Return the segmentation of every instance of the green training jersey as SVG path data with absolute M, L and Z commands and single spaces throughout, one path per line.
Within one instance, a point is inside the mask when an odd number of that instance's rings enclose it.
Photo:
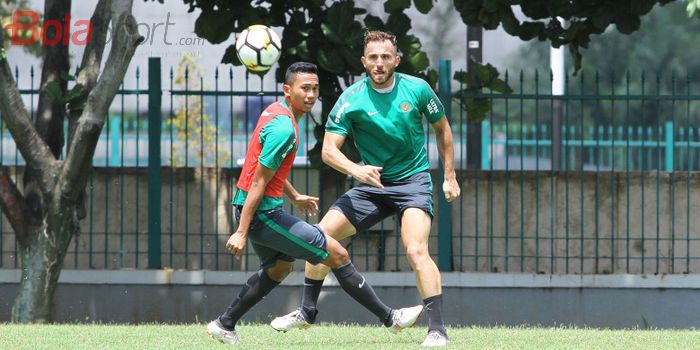
M 265 125 L 260 132 L 259 137 L 259 141 L 262 146 L 261 154 L 258 159 L 259 164 L 273 170 L 277 170 L 286 156 L 291 152 L 297 151 L 295 127 L 289 117 L 285 115 L 278 115 Z M 264 195 L 257 209 L 259 211 L 273 209 L 283 204 L 283 199 Z M 232 205 L 238 205 L 243 206 L 249 192 L 238 189 L 232 201 Z M 281 103 L 285 108 L 289 109 L 288 105 L 283 100 Z
M 383 167 L 381 174 L 382 181 L 393 181 L 400 180 L 421 171 L 428 170 L 429 165 L 425 143 L 425 135 L 423 127 L 423 115 L 432 124 L 445 115 L 443 106 L 430 86 L 423 79 L 395 72 L 395 80 L 393 88 L 385 92 L 379 92 L 371 87 L 371 79 L 367 77 L 349 87 L 340 97 L 330 114 L 326 124 L 326 131 L 345 136 L 351 133 L 362 160 L 365 164 Z

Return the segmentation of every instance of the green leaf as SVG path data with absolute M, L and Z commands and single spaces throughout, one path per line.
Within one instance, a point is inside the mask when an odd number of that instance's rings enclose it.
M 297 47 L 297 54 L 303 59 L 308 60 L 306 61 L 311 60 L 307 41 L 304 41 L 303 43 L 298 46 Z
M 80 84 L 76 84 L 66 95 L 64 98 L 65 103 L 66 102 L 70 102 L 81 98 L 81 97 L 85 98 L 88 96 L 83 96 L 83 94 L 86 90 L 84 85 Z
M 498 77 L 499 73 L 497 69 L 490 64 L 484 65 L 475 62 L 472 66 L 476 71 L 477 76 L 479 82 L 483 85 L 488 85 L 494 78 Z
M 353 12 L 352 10 L 354 16 L 362 15 L 367 13 L 368 12 L 364 9 L 360 8 L 353 8 Z
M 619 31 L 624 34 L 630 34 L 635 31 L 639 29 L 641 22 L 640 18 L 635 16 L 621 15 L 616 19 L 616 26 Z
M 501 0 L 483 0 L 482 3 L 483 8 L 489 12 L 497 12 L 500 6 Z
M 397 42 L 398 49 L 405 54 L 411 54 L 414 52 L 419 51 L 422 47 L 420 40 L 416 37 L 412 35 L 406 35 L 398 37 Z
M 80 111 L 84 110 L 87 102 L 87 98 L 76 101 L 69 103 L 68 108 L 74 111 Z
M 422 71 L 429 66 L 429 58 L 425 52 L 420 51 L 412 54 L 404 58 L 408 60 L 414 71 Z
M 433 6 L 433 0 L 414 0 L 414 4 L 417 10 L 422 13 L 425 14 L 429 13 Z
M 300 44 L 305 41 L 309 34 L 302 31 L 299 31 L 290 27 L 288 27 L 283 31 L 282 36 L 284 40 L 283 46 L 288 48 L 296 46 Z
M 49 82 L 45 85 L 44 90 L 51 98 L 57 101 L 62 101 L 63 95 L 62 89 L 57 81 L 53 81 Z
M 453 79 L 466 86 L 472 85 L 473 83 L 471 78 L 469 74 L 465 71 L 458 71 L 454 73 L 453 78 Z
M 529 1 L 521 4 L 521 10 L 524 15 L 532 19 L 540 19 L 549 18 L 550 14 L 548 6 L 549 2 L 547 1 Z
M 367 15 L 364 20 L 365 26 L 370 30 L 384 30 L 385 28 L 384 22 L 378 17 L 371 15 Z
M 482 88 L 487 88 L 494 92 L 508 94 L 513 92 L 512 88 L 503 80 L 498 78 L 500 74 L 497 69 L 489 64 L 483 65 L 470 58 L 469 66 L 473 73 L 473 75 L 465 71 L 456 71 L 452 78 L 462 84 L 463 88 L 460 93 L 464 94 L 468 92 L 480 92 Z
M 384 9 L 386 13 L 393 13 L 398 11 L 402 11 L 410 7 L 411 5 L 411 1 L 409 0 L 387 0 L 384 4 Z
M 529 21 L 521 24 L 519 28 L 519 32 L 518 36 L 521 40 L 528 41 L 537 37 L 541 40 L 544 40 L 545 36 L 545 25 L 540 22 L 529 22 Z
M 61 70 L 60 75 L 61 79 L 65 81 L 71 81 L 75 80 L 75 77 L 66 72 L 62 71 Z
M 326 23 L 322 23 L 321 28 L 322 32 L 327 39 L 336 44 L 342 44 L 343 42 L 342 38 Z
M 321 68 L 327 71 L 335 74 L 340 75 L 345 73 L 345 63 L 342 56 L 335 50 L 320 50 L 317 57 L 319 64 Z
M 505 94 L 509 94 L 513 92 L 512 88 L 504 81 L 500 79 L 496 78 L 488 85 L 488 88 L 493 91 Z
M 351 74 L 360 74 L 365 71 L 359 58 L 362 54 L 362 52 L 355 52 L 348 47 L 343 47 L 339 50 L 349 68 Z
M 348 33 L 354 22 L 353 8 L 353 4 L 349 2 L 335 2 L 327 11 L 327 19 L 321 24 L 321 28 L 324 34 L 328 37 L 329 34 L 334 35 L 339 38 Z M 342 43 L 342 39 L 333 39 L 338 41 Z M 331 29 L 330 33 L 327 29 Z
M 231 45 L 226 48 L 223 58 L 222 56 L 222 58 L 221 63 L 226 64 L 231 64 L 235 66 L 239 66 L 242 65 L 237 55 L 237 51 L 236 50 L 235 45 Z
M 657 1 L 651 1 L 648 0 L 644 1 L 636 1 L 630 2 L 630 7 L 631 13 L 632 13 L 637 16 L 641 16 L 646 14 L 653 9 L 654 6 L 656 5 Z
M 299 59 L 306 61 L 310 61 L 312 60 L 309 55 L 309 49 L 308 51 L 307 41 L 305 41 L 295 47 L 287 48 L 287 53 L 291 54 L 292 55 L 298 56 Z
M 404 36 L 410 30 L 411 26 L 411 21 L 409 17 L 405 14 L 401 12 L 395 12 L 390 15 L 387 21 L 386 25 L 387 29 L 398 37 Z
M 462 107 L 467 113 L 469 120 L 476 123 L 480 122 L 486 119 L 487 115 L 491 108 L 491 103 L 489 99 L 485 98 L 477 98 L 465 97 L 460 100 Z
M 425 80 L 430 86 L 434 88 L 437 84 L 439 77 L 438 72 L 433 69 L 429 69 L 425 72 L 418 75 Z
M 697 8 L 694 0 L 689 0 L 686 9 L 689 19 L 691 16 L 692 18 L 695 13 Z M 698 3 L 700 3 L 699 1 Z
M 225 28 L 232 28 L 232 19 L 227 11 L 216 11 L 211 10 L 207 11 L 203 11 L 195 22 L 195 32 L 198 36 L 206 39 L 213 44 L 221 43 L 228 39 L 231 33 L 231 30 Z
M 510 8 L 511 7 L 504 7 L 499 9 L 499 13 L 501 20 L 503 29 L 508 33 L 512 35 L 516 35 L 520 28 L 520 21 L 516 17 Z

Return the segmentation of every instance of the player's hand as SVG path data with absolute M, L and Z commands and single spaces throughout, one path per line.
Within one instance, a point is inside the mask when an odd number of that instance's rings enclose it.
M 299 195 L 292 200 L 293 205 L 301 212 L 305 215 L 313 216 L 318 214 L 319 209 L 318 202 L 320 198 L 306 195 Z
M 384 188 L 380 180 L 381 176 L 380 171 L 383 169 L 380 167 L 369 165 L 363 165 L 356 168 L 351 175 L 357 180 L 363 183 L 379 188 Z
M 226 244 L 226 248 L 239 260 L 242 254 L 246 247 L 247 241 L 247 235 L 242 232 L 238 231 L 231 235 Z
M 443 183 L 443 191 L 445 195 L 447 202 L 451 202 L 455 200 L 460 196 L 461 192 L 459 185 L 455 178 L 447 178 Z

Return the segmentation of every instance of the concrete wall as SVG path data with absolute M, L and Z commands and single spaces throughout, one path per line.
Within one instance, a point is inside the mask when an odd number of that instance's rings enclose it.
M 467 252 L 462 258 L 464 271 L 497 272 L 501 271 L 547 273 L 634 273 L 669 273 L 696 272 L 700 267 L 700 243 L 694 240 L 700 233 L 700 217 L 695 215 L 700 207 L 700 174 L 651 172 L 639 173 L 519 172 L 466 173 L 462 187 L 464 199 L 463 207 L 453 206 L 453 216 L 463 223 L 453 222 L 455 251 Z
M 700 305 L 696 302 L 700 279 L 698 275 L 588 275 L 584 276 L 562 275 L 445 273 L 443 277 L 444 293 L 444 319 L 448 325 L 509 325 L 535 325 L 548 326 L 569 325 L 612 328 L 654 327 L 665 328 L 700 328 Z M 179 323 L 205 322 L 218 316 L 230 302 L 246 279 L 248 273 L 203 271 L 92 271 L 64 271 L 56 293 L 55 318 L 56 322 Z M 375 317 L 356 303 L 338 287 L 337 282 L 329 276 L 320 297 L 320 321 L 377 324 Z M 303 278 L 299 272 L 293 274 L 244 317 L 246 321 L 267 323 L 275 316 L 293 310 L 299 303 Z M 421 303 L 411 273 L 365 273 L 367 278 L 382 299 L 393 308 Z M 8 321 L 20 274 L 19 270 L 0 270 L 0 322 Z M 418 325 L 425 326 L 427 321 L 424 317 Z

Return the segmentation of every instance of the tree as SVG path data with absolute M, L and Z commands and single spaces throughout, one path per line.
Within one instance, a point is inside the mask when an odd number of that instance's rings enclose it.
M 521 0 L 517 1 L 505 0 L 469 0 L 459 1 L 455 0 L 455 6 L 466 25 L 481 26 L 487 29 L 495 29 L 500 25 L 508 33 L 525 41 L 536 39 L 550 42 L 553 47 L 567 45 L 574 59 L 576 70 L 580 68 L 582 48 L 587 48 L 591 40 L 590 35 L 604 33 L 613 23 L 621 34 L 629 34 L 638 30 L 641 23 L 641 17 L 649 13 L 656 4 L 666 4 L 674 0 L 647 0 L 627 1 L 605 0 Z M 518 6 L 527 19 L 522 22 L 516 18 L 513 6 Z M 566 20 L 567 25 L 563 26 L 559 19 Z
M 582 57 L 581 72 L 578 77 L 570 77 L 569 90 L 576 93 L 580 92 L 580 78 L 584 78 L 584 90 L 595 91 L 595 71 L 600 72 L 602 93 L 607 94 L 611 90 L 618 95 L 624 95 L 629 87 L 632 94 L 642 93 L 641 77 L 644 73 L 646 82 L 645 90 L 648 94 L 669 93 L 684 94 L 688 88 L 686 76 L 697 77 L 700 73 L 700 61 L 694 59 L 700 55 L 700 49 L 695 45 L 696 39 L 695 33 L 700 30 L 700 21 L 688 21 L 682 26 L 685 16 L 681 1 L 651 11 L 642 21 L 642 25 L 638 31 L 627 35 L 611 30 L 607 31 L 589 45 Z M 524 71 L 528 77 L 527 81 L 531 81 L 535 69 L 539 70 L 541 82 L 540 91 L 549 91 L 549 45 L 535 42 L 525 46 L 516 54 L 509 67 L 514 68 L 511 72 Z M 641 104 L 633 103 L 629 114 L 634 116 L 634 125 L 656 125 L 657 121 L 666 119 L 670 111 L 658 107 L 658 103 L 653 102 L 646 105 L 643 113 Z M 611 117 L 616 114 L 604 110 L 609 104 L 599 104 L 598 111 L 591 113 L 599 118 L 598 122 L 607 125 L 625 123 L 625 113 L 617 115 L 617 121 Z M 534 92 L 534 86 L 524 86 L 525 93 Z M 568 71 L 575 71 L 574 63 L 567 62 Z M 690 106 L 694 109 L 690 114 L 695 115 L 697 106 Z M 685 123 L 685 120 L 676 120 L 677 123 Z M 655 78 L 659 74 L 658 86 Z M 526 111 L 525 115 L 535 115 Z M 627 74 L 631 77 L 627 83 Z
M 548 41 L 555 49 L 566 44 L 573 58 L 575 72 L 580 70 L 582 60 L 581 51 L 589 46 L 591 35 L 604 33 L 613 24 L 619 32 L 626 35 L 635 32 L 640 28 L 641 20 L 656 4 L 664 5 L 674 0 L 649 0 L 627 1 L 605 0 L 521 0 L 517 1 L 505 0 L 454 0 L 455 7 L 460 14 L 464 23 L 469 26 L 480 26 L 486 29 L 495 29 L 501 26 L 509 34 L 525 41 L 536 39 L 540 41 Z M 472 94 L 480 91 L 479 83 L 474 80 L 475 74 L 469 75 L 459 71 L 454 78 L 466 84 L 464 89 L 457 93 L 463 106 L 474 119 L 483 119 L 485 111 L 491 106 L 487 99 L 472 98 Z M 498 70 L 479 67 L 479 75 L 490 72 L 485 81 L 493 81 L 489 78 L 498 78 Z M 516 16 L 513 10 L 514 6 L 518 6 L 527 19 L 521 22 Z M 494 91 L 505 92 L 509 91 L 498 88 Z M 562 25 L 560 19 L 565 20 L 566 25 Z M 499 81 L 498 86 L 503 87 Z
M 699 16 L 700 18 L 700 0 L 687 0 L 688 4 L 687 3 L 687 8 L 688 16 L 691 17 L 695 15 Z
M 2 117 L 26 163 L 21 189 L 12 179 L 7 168 L 0 168 L 0 204 L 15 233 L 21 255 L 22 275 L 20 287 L 12 311 L 12 320 L 16 322 L 50 322 L 54 292 L 69 243 L 80 230 L 79 222 L 85 215 L 83 204 L 93 154 L 110 105 L 117 92 L 136 48 L 143 39 L 138 33 L 136 22 L 131 13 L 132 0 L 99 0 L 90 21 L 92 27 L 86 34 L 88 39 L 76 77 L 70 77 L 69 45 L 60 39 L 56 45 L 43 45 L 41 54 L 43 64 L 36 119 L 33 123 L 14 80 L 7 57 L 3 51 L 0 57 L 0 110 Z M 71 8 L 71 0 L 45 0 L 44 20 L 69 25 L 63 22 Z M 106 44 L 106 35 L 110 21 L 112 25 L 113 38 L 105 66 L 101 66 Z M 54 26 L 49 26 L 42 37 L 51 42 L 63 33 Z M 69 125 L 68 144 L 64 146 L 63 122 L 67 118 Z M 0 48 L 10 39 L 0 33 Z M 68 147 L 65 159 L 59 159 L 64 147 Z M 72 79 L 76 79 L 71 89 L 67 87 Z
M 168 127 L 176 133 L 178 139 L 185 142 L 173 145 L 173 154 L 171 160 L 172 166 L 187 167 L 190 159 L 195 159 L 196 163 L 207 167 L 224 164 L 230 159 L 230 153 L 226 149 L 217 150 L 215 142 L 216 126 L 211 120 L 211 116 L 203 112 L 207 105 L 202 98 L 189 98 L 181 95 L 178 100 L 180 106 L 173 117 L 167 120 Z M 203 78 L 205 74 L 204 70 L 198 65 L 198 59 L 187 53 L 183 53 L 178 63 L 174 78 L 174 84 L 178 88 L 190 91 L 195 91 L 207 88 Z M 191 150 L 197 150 L 201 150 L 192 154 Z

